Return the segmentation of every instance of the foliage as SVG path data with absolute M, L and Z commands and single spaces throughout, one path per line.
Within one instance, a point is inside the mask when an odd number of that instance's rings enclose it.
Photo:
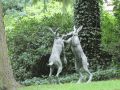
M 35 69 L 37 62 L 41 61 L 44 62 L 42 59 L 42 57 L 47 55 L 50 54 L 52 46 L 53 40 L 53 36 L 51 32 L 46 28 L 47 26 L 56 28 L 59 27 L 61 28 L 60 33 L 66 32 L 69 31 L 72 25 L 72 20 L 71 16 L 67 14 L 63 16 L 62 14 L 54 14 L 53 16 L 45 17 L 42 18 L 42 19 L 38 17 L 30 16 L 20 17 L 14 25 L 14 29 L 11 31 L 9 30 L 7 31 L 8 35 L 8 39 L 9 49 L 11 56 L 12 63 L 15 75 L 18 80 L 24 80 L 27 78 L 31 78 L 33 74 L 34 75 L 36 74 L 34 73 L 33 73 Z M 46 63 L 43 67 L 47 67 Z M 41 69 L 39 70 L 45 69 L 41 66 Z M 46 60 L 48 61 L 49 57 L 49 55 Z M 37 75 L 41 75 L 41 73 L 38 74 L 38 71 L 37 74 Z M 42 64 L 38 63 L 40 64 L 36 66 L 38 66 L 41 65 Z M 48 73 L 48 68 L 47 71 Z
M 20 11 L 21 11 L 24 6 L 24 2 L 21 2 L 25 0 L 2 0 L 3 6 L 3 11 L 6 12 L 7 10 L 14 9 Z
M 119 65 L 120 53 L 119 55 L 120 51 L 120 34 L 119 36 L 120 32 L 119 28 L 120 30 L 120 28 L 118 20 L 119 21 L 115 16 L 114 18 L 114 16 L 109 14 L 105 12 L 103 12 L 102 21 L 102 44 L 103 50 L 108 52 L 108 53 L 112 55 L 112 63 L 111 64 L 115 65 Z
M 98 71 L 94 73 L 93 80 L 98 81 L 103 80 L 107 80 L 120 78 L 120 69 L 118 69 L 114 67 L 104 70 L 98 70 Z
M 39 85 L 48 84 L 48 82 L 49 84 L 48 79 L 44 78 L 45 77 L 39 78 L 35 77 L 31 79 L 26 79 L 25 81 L 21 82 L 21 84 L 26 86 L 35 85 Z
M 115 63 L 119 65 L 118 66 L 120 65 L 120 53 L 119 55 L 120 51 L 120 0 L 114 0 L 114 6 L 115 4 L 114 10 L 114 14 L 117 22 L 116 27 L 114 32 L 116 37 L 116 40 L 112 41 L 115 42 L 111 45 L 113 45 L 112 51 L 111 49 L 111 53 L 114 52 L 113 54 L 114 58 L 113 56 L 114 60 L 118 61 Z
M 108 80 L 113 79 L 120 78 L 120 69 L 114 68 L 108 68 L 110 69 L 103 70 L 99 70 L 93 73 L 93 81 L 97 81 Z M 48 79 L 48 78 L 44 76 L 45 77 L 39 78 L 37 78 L 35 77 L 31 79 L 26 79 L 26 80 L 21 82 L 21 84 L 28 86 L 33 85 L 38 85 L 49 84 Z M 73 83 L 77 82 L 78 78 L 79 80 L 79 75 L 75 73 L 71 74 L 67 74 L 63 76 L 63 75 L 59 77 L 61 78 L 59 78 L 61 83 Z M 86 76 L 88 75 L 84 76 L 84 78 L 83 82 L 85 82 L 87 80 Z M 55 79 L 54 76 L 52 77 L 53 83 L 55 83 Z M 85 74 L 86 73 L 82 74 L 85 75 Z
M 60 31 L 58 31 L 62 34 L 71 31 L 73 24 L 73 14 L 71 14 L 72 10 L 68 10 L 68 13 L 67 13 L 63 15 L 61 10 L 63 6 L 58 2 L 53 2 L 47 3 L 47 12 L 43 12 L 43 9 L 44 5 L 41 1 L 32 6 L 28 7 L 26 6 L 23 10 L 25 11 L 19 12 L 15 10 L 11 11 L 7 10 L 8 14 L 5 17 L 5 22 L 8 38 L 9 51 L 11 58 L 15 76 L 16 76 L 17 80 L 24 80 L 29 78 L 38 77 L 44 74 L 47 75 L 49 71 L 49 69 L 46 64 L 47 64 L 50 55 L 53 42 L 53 35 L 47 30 L 47 26 L 55 28 L 60 27 Z M 100 66 L 100 62 L 104 63 L 103 67 L 106 67 L 108 62 L 104 59 L 101 59 L 99 63 L 98 59 L 101 58 L 98 54 L 98 48 L 96 47 L 100 47 L 100 39 L 97 38 L 101 38 L 101 36 L 99 30 L 99 29 L 101 29 L 96 27 L 100 27 L 99 24 L 99 13 L 96 14 L 96 12 L 92 13 L 90 9 L 89 12 L 86 14 L 79 17 L 81 21 L 84 21 L 85 27 L 81 34 L 80 33 L 81 41 L 84 51 L 87 55 L 90 62 L 90 67 L 95 70 L 97 70 Z M 102 17 L 102 46 L 104 47 L 103 50 L 108 52 L 114 56 L 113 60 L 115 64 L 116 62 L 116 57 L 119 61 L 119 52 L 120 50 L 118 49 L 120 44 L 119 39 L 119 25 L 118 23 L 119 19 L 115 19 L 114 17 L 109 15 L 105 12 Z M 69 71 L 71 74 L 71 71 L 74 72 L 74 63 L 73 59 L 74 57 L 71 53 L 68 45 L 66 48 L 68 63 L 67 67 L 63 72 Z M 67 82 L 71 81 L 71 77 L 68 77 L 63 81 Z M 100 80 L 101 77 L 96 77 L 95 81 L 96 80 Z M 96 10 L 100 9 L 98 8 L 100 7 L 92 7 Z M 87 12 L 85 11 L 83 12 L 80 7 L 81 13 Z M 91 19 L 90 23 L 89 24 L 88 19 Z M 29 80 L 25 82 L 31 83 L 32 81 L 29 82 Z M 98 18 L 98 19 L 94 20 L 94 17 Z M 105 56 L 104 56 L 104 52 L 102 57 L 107 57 Z M 118 14 L 116 14 L 116 17 L 118 17 Z M 86 18 L 88 14 L 89 18 Z M 85 2 L 86 2 L 85 0 L 84 4 L 87 5 Z M 97 6 L 97 4 L 99 3 L 95 2 Z M 87 8 L 83 6 L 82 8 Z M 96 50 L 93 49 L 96 48 Z
M 66 13 L 70 11 L 68 10 L 72 8 L 70 7 L 74 5 L 70 5 L 74 3 L 74 1 L 72 0 L 2 0 L 4 12 L 9 11 L 7 10 L 12 10 L 23 11 L 23 8 L 29 6 L 37 6 L 35 5 L 39 3 L 39 6 L 41 8 L 42 8 L 43 13 L 44 12 L 48 11 L 49 7 L 49 4 L 53 3 L 57 2 L 55 3 L 60 3 L 55 7 L 59 7 L 57 8 L 61 7 L 61 9 L 62 13 Z M 42 3 L 42 7 L 40 4 L 41 2 Z M 53 6 L 56 4 L 52 4 Z
M 120 20 L 120 0 L 113 0 L 114 2 L 115 7 L 114 8 L 114 14 L 118 21 L 119 22 L 120 22 L 119 18 Z
M 91 67 L 95 70 L 97 70 L 97 67 L 104 68 L 106 68 L 106 64 L 105 66 L 106 60 L 103 59 L 107 56 L 103 56 L 102 53 L 100 45 L 101 43 L 101 32 L 100 28 L 101 30 L 100 21 L 100 8 L 99 6 L 100 0 L 91 0 L 93 1 L 87 0 L 76 0 L 74 8 L 74 19 L 75 19 L 74 21 L 77 28 L 81 25 L 83 25 L 83 28 L 79 35 L 80 35 L 81 41 L 82 46 L 85 53 L 88 58 L 90 64 L 90 68 Z

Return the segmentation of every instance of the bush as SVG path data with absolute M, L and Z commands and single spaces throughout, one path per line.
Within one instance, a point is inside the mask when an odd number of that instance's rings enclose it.
M 44 17 L 41 19 L 40 19 L 36 17 L 27 16 L 25 17 L 20 17 L 14 26 L 14 30 L 12 30 L 12 32 L 8 30 L 7 32 L 9 33 L 8 36 L 8 40 L 9 50 L 11 57 L 11 59 L 15 76 L 16 76 L 17 80 L 24 80 L 28 78 L 32 78 L 34 76 L 39 76 L 43 74 L 48 74 L 49 71 L 47 67 L 47 63 L 50 55 L 53 42 L 53 37 L 52 33 L 48 30 L 47 31 L 46 26 L 53 27 L 55 28 L 60 27 L 61 30 L 60 31 L 61 34 L 67 32 L 71 29 L 72 25 L 72 17 L 68 14 L 64 15 L 60 14 L 54 14 L 53 16 L 49 17 Z M 62 20 L 64 21 L 61 21 Z M 61 23 L 62 22 L 64 23 Z
M 102 18 L 102 42 L 103 50 L 107 52 L 111 55 L 112 55 L 112 57 L 111 64 L 114 65 L 120 65 L 118 64 L 119 62 L 120 56 L 119 52 L 120 54 L 120 34 L 119 36 L 120 31 L 119 24 L 116 18 L 117 17 L 113 17 L 115 16 L 109 14 L 105 12 L 104 11 Z
M 94 73 L 93 80 L 97 81 L 102 80 L 107 80 L 120 78 L 120 69 L 114 68 L 109 68 L 111 69 L 102 70 L 98 70 L 98 71 Z
M 115 79 L 120 78 L 120 69 L 115 68 L 111 68 L 109 69 L 103 70 L 99 70 L 94 73 L 93 74 L 93 81 L 106 80 Z M 32 85 L 37 85 L 35 84 L 39 85 L 44 84 L 49 84 L 48 79 L 47 77 L 39 78 L 33 77 L 35 78 L 24 80 L 26 81 L 24 81 L 20 83 L 27 86 Z M 60 82 L 63 83 L 76 83 L 79 78 L 79 75 L 75 73 L 71 74 L 69 74 L 62 76 L 59 77 Z M 53 83 L 55 83 L 55 79 L 53 76 L 52 81 L 53 79 Z M 85 83 L 87 79 L 85 76 L 83 81 L 85 81 Z
M 43 78 L 39 78 L 35 77 L 31 79 L 26 79 L 25 81 L 21 82 L 21 84 L 26 86 L 35 85 L 48 84 L 49 83 L 47 79 L 42 77 Z
M 48 11 L 43 13 L 42 11 L 43 9 L 43 2 L 39 2 L 35 5 L 30 7 L 26 7 L 24 12 L 13 11 L 9 11 L 5 16 L 5 22 L 7 34 L 9 53 L 13 68 L 15 76 L 17 80 L 23 80 L 34 77 L 40 77 L 42 74 L 45 75 L 49 73 L 49 69 L 47 66 L 48 60 L 50 55 L 53 42 L 53 38 L 54 38 L 52 34 L 49 30 L 46 29 L 46 25 L 47 26 L 54 28 L 60 27 L 60 32 L 61 34 L 64 33 L 71 31 L 71 28 L 73 24 L 73 20 L 72 15 L 68 14 L 61 14 L 61 10 L 62 4 L 61 6 L 60 4 L 58 8 L 58 2 L 54 2 L 48 3 Z M 70 61 L 67 62 L 71 62 L 71 59 Z
M 12 9 L 20 11 L 22 10 L 24 5 L 24 1 L 22 0 L 1 0 L 3 5 L 3 11 L 6 12 L 8 10 L 12 10 Z

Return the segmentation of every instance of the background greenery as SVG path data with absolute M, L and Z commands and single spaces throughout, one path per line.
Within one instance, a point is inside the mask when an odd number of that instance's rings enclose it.
M 60 27 L 60 34 L 66 33 L 72 30 L 74 18 L 73 15 L 73 7 L 69 5 L 66 9 L 67 9 L 64 14 L 63 9 L 64 11 L 63 6 L 64 6 L 61 2 L 51 1 L 47 4 L 47 10 L 45 10 L 45 5 L 43 1 L 39 1 L 36 3 L 31 2 L 31 0 L 2 0 L 4 5 L 4 13 L 5 11 L 4 19 L 6 28 L 8 45 L 9 47 L 9 53 L 13 68 L 15 77 L 18 81 L 22 81 L 23 84 L 27 85 L 36 84 L 34 83 L 42 84 L 47 83 L 47 78 L 49 71 L 49 67 L 47 67 L 48 60 L 50 55 L 53 42 L 53 36 L 49 30 L 47 30 L 47 26 L 55 28 Z M 103 10 L 101 10 L 101 41 L 101 49 L 103 53 L 103 57 L 108 57 L 108 60 L 103 60 L 105 59 L 101 58 L 102 61 L 104 61 L 104 68 L 101 67 L 103 66 L 99 63 L 95 63 L 97 62 L 96 58 L 94 61 L 96 62 L 90 62 L 90 68 L 93 73 L 94 71 L 94 80 L 104 80 L 114 78 L 119 78 L 120 76 L 120 53 L 120 24 L 119 26 L 120 20 L 120 2 L 116 0 L 114 2 L 115 8 L 114 6 L 114 10 L 113 14 L 115 15 L 110 14 Z M 67 44 L 65 49 L 67 57 L 68 63 L 66 67 L 64 67 L 63 72 L 62 74 L 67 76 L 61 77 L 61 81 L 63 81 L 63 83 L 68 82 L 75 81 L 78 75 L 76 74 L 71 74 L 75 72 L 74 67 L 74 57 L 71 52 L 69 44 L 68 46 Z M 107 56 L 106 55 L 104 56 L 107 52 Z

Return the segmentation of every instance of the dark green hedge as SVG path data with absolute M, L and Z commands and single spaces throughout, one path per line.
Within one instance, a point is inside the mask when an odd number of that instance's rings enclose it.
M 98 81 L 105 80 L 109 80 L 116 79 L 120 78 L 120 69 L 112 68 L 113 69 L 99 70 L 94 73 L 93 74 L 93 80 L 91 81 L 97 81 L 100 80 Z M 39 78 L 33 77 L 35 78 L 24 80 L 26 81 L 24 81 L 20 83 L 27 86 L 32 85 L 38 85 L 45 84 L 49 84 L 48 78 L 46 77 Z M 63 76 L 59 76 L 61 77 L 59 78 L 61 83 L 76 83 L 79 78 L 79 75 L 75 73 L 71 74 L 68 74 Z M 85 77 L 86 77 L 85 75 L 83 82 L 86 82 L 87 81 Z M 55 84 L 55 79 L 53 76 L 53 81 Z
M 11 31 L 13 32 L 8 31 L 8 40 L 9 50 L 13 67 L 14 73 L 17 79 L 20 80 L 25 80 L 26 78 L 30 78 L 34 76 L 39 76 L 48 74 L 49 70 L 49 69 L 47 66 L 48 61 L 51 51 L 53 43 L 53 38 L 54 38 L 52 33 L 46 28 L 48 26 L 54 28 L 60 27 L 60 31 L 59 31 L 61 34 L 64 33 L 71 31 L 72 25 L 72 17 L 69 15 L 68 14 L 64 15 L 58 14 L 56 14 L 50 17 L 44 17 L 41 19 L 38 18 L 40 17 L 34 17 L 28 16 L 19 18 L 19 20 L 15 23 L 14 30 Z

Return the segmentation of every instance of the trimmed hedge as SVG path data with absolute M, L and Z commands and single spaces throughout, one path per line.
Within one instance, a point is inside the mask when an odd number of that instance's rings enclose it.
M 120 78 L 120 69 L 112 68 L 113 69 L 102 70 L 98 70 L 98 71 L 93 73 L 93 81 L 103 80 L 107 80 Z M 20 83 L 27 86 L 32 85 L 37 85 L 35 84 L 39 85 L 44 84 L 49 84 L 48 79 L 48 78 L 44 76 L 45 77 L 39 78 L 37 78 L 35 77 L 31 79 L 28 79 Z M 62 76 L 59 78 L 61 83 L 76 83 L 79 78 L 79 75 L 75 73 L 74 74 L 70 74 Z M 87 80 L 86 76 L 85 76 L 83 81 L 86 82 L 86 78 Z M 55 79 L 53 76 L 53 83 L 55 83 Z

